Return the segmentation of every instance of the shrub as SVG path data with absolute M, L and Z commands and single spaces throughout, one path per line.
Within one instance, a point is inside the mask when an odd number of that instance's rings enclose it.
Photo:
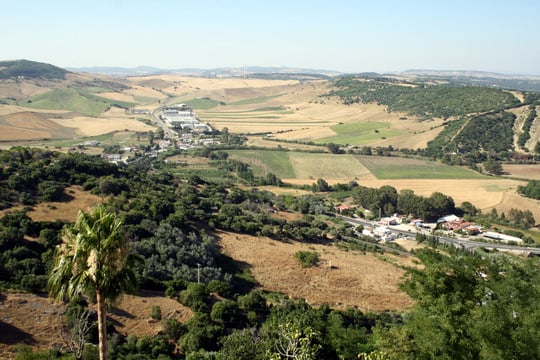
M 300 262 L 303 267 L 308 268 L 306 267 L 311 267 L 315 265 L 319 262 L 319 256 L 317 252 L 307 251 L 299 251 L 294 254 L 294 255 Z
M 153 305 L 151 311 L 151 318 L 158 321 L 162 319 L 162 315 L 160 306 L 156 305 Z
M 224 297 L 229 297 L 231 292 L 231 287 L 229 283 L 223 281 L 217 280 L 214 279 L 209 282 L 207 286 L 207 290 L 211 293 L 215 293 Z
M 208 310 L 208 305 L 207 307 L 206 301 L 208 297 L 208 292 L 206 287 L 204 284 L 190 283 L 187 288 L 187 289 L 180 292 L 180 303 L 191 308 L 192 309 L 197 312 L 203 312 Z

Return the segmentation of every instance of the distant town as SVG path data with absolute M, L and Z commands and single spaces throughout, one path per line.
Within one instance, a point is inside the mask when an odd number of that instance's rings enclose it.
M 221 143 L 220 137 L 213 134 L 214 130 L 211 126 L 200 121 L 196 114 L 193 110 L 192 106 L 182 103 L 162 106 L 151 112 L 147 109 L 141 108 L 133 108 L 129 109 L 130 114 L 135 114 L 139 115 L 150 114 L 158 128 L 155 134 L 147 134 L 150 138 L 150 146 L 145 149 L 135 146 L 129 146 L 117 148 L 118 152 L 112 152 L 104 151 L 102 157 L 106 160 L 118 164 L 126 164 L 132 161 L 136 158 L 135 154 L 147 156 L 153 156 L 166 151 L 173 147 L 178 149 L 187 150 L 192 148 L 212 145 L 216 145 Z M 95 140 L 91 140 L 78 144 L 79 147 L 95 147 L 101 145 L 100 141 Z

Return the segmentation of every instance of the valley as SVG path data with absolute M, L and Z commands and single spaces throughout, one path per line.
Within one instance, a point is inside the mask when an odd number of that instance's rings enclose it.
M 521 260 L 508 265 L 498 250 L 478 248 L 473 253 L 437 242 L 438 228 L 385 243 L 334 216 L 341 204 L 354 216 L 376 221 L 406 208 L 411 211 L 398 214 L 407 222 L 417 221 L 421 212 L 435 223 L 447 208 L 486 228 L 522 236 L 531 247 L 540 244 L 540 200 L 524 197 L 517 189 L 539 179 L 539 95 L 533 92 L 454 84 L 449 80 L 400 75 L 382 76 L 361 74 L 331 78 L 302 75 L 280 76 L 280 80 L 250 76 L 223 77 L 170 74 L 120 77 L 53 70 L 50 76 L 0 79 L 0 143 L 3 169 L 0 226 L 0 248 L 3 252 L 0 268 L 0 331 L 16 335 L 0 338 L 0 357 L 10 358 L 21 343 L 43 352 L 58 344 L 58 330 L 68 304 L 55 304 L 46 296 L 48 272 L 53 264 L 55 247 L 65 240 L 61 229 L 78 220 L 78 210 L 87 212 L 104 203 L 123 221 L 124 234 L 132 239 L 133 251 L 145 259 L 137 272 L 141 287 L 134 295 L 123 295 L 107 314 L 116 340 L 115 356 L 167 354 L 179 358 L 202 351 L 221 352 L 236 332 L 251 326 L 268 342 L 279 336 L 280 315 L 293 325 L 301 318 L 319 331 L 320 338 L 331 354 L 347 351 L 320 335 L 334 332 L 335 339 L 342 339 L 346 330 L 358 338 L 353 357 L 368 347 L 377 320 L 392 328 L 425 303 L 407 283 L 431 266 L 454 266 L 430 274 L 443 274 L 468 270 L 459 262 L 496 260 L 509 269 L 509 279 L 520 271 Z M 462 275 L 477 287 L 485 286 L 476 273 Z M 523 228 L 515 218 L 529 215 L 535 220 Z M 188 111 L 192 126 L 174 126 Z M 315 257 L 312 266 L 304 266 L 299 255 Z M 496 276 L 499 263 L 491 268 L 493 281 L 507 281 Z M 468 237 L 468 233 L 458 232 L 449 236 Z M 346 239 L 360 237 L 358 244 Z

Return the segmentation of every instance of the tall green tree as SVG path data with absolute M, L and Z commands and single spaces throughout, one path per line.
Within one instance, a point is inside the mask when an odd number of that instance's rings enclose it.
M 424 267 L 408 269 L 402 288 L 417 302 L 405 315 L 402 324 L 378 331 L 379 346 L 386 354 L 389 359 L 474 359 L 485 360 L 522 359 L 540 359 L 540 306 L 537 299 L 540 295 L 540 275 L 538 259 L 520 259 L 503 256 L 483 257 L 464 253 L 456 255 L 444 254 L 432 249 L 421 249 L 417 254 Z
M 65 226 L 62 231 L 62 244 L 57 247 L 55 265 L 50 274 L 48 283 L 51 296 L 58 300 L 73 299 L 82 294 L 87 295 L 95 295 L 98 317 L 99 355 L 101 360 L 107 359 L 106 306 L 107 300 L 114 300 L 121 294 L 135 289 L 137 282 L 134 267 L 139 258 L 130 253 L 130 245 L 128 240 L 121 231 L 122 224 L 119 218 L 100 204 L 93 208 L 90 213 L 79 211 L 75 224 Z

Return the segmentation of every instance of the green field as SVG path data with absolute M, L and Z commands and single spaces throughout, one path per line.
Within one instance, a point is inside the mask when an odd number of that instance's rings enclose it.
M 231 157 L 232 158 L 241 161 L 250 165 L 255 176 L 264 176 L 270 173 L 272 173 L 281 178 L 295 178 L 295 172 L 291 164 L 289 156 L 290 153 L 282 151 L 258 150 L 239 150 L 235 151 L 228 151 Z
M 369 174 L 369 170 L 353 155 L 341 155 L 318 153 L 290 152 L 291 163 L 297 178 L 302 179 L 311 178 L 316 180 L 320 178 L 325 179 L 337 179 L 352 180 Z
M 483 179 L 487 177 L 465 168 L 449 166 L 442 163 L 424 160 L 403 158 L 391 157 L 365 156 L 356 156 L 371 173 L 379 179 Z
M 227 105 L 245 105 L 262 103 L 266 102 L 270 100 L 281 96 L 281 94 L 277 94 L 279 95 L 266 96 L 244 99 L 232 102 L 231 102 Z
M 293 152 L 274 151 L 266 150 L 239 150 L 235 151 L 229 151 L 231 158 L 239 160 L 250 165 L 253 171 L 256 176 L 263 176 L 271 172 L 282 179 L 316 179 L 320 178 L 333 179 L 351 179 L 369 174 L 369 172 L 353 155 L 340 155 L 315 153 Z
M 356 123 L 339 124 L 331 127 L 332 130 L 336 132 L 337 135 L 330 137 L 319 139 L 315 142 L 320 143 L 332 143 L 346 145 L 346 144 L 353 145 L 366 145 L 378 140 L 402 135 L 402 133 L 396 130 L 391 129 L 387 122 L 358 122 Z
M 316 179 L 320 178 L 327 179 L 356 179 L 372 174 L 379 179 L 485 179 L 486 177 L 471 170 L 463 168 L 450 166 L 437 162 L 414 159 L 391 157 L 344 155 L 298 152 L 289 152 L 265 150 L 236 150 L 229 151 L 230 157 L 249 164 L 256 176 L 264 176 L 270 172 L 283 179 Z
M 216 100 L 208 98 L 197 98 L 189 100 L 188 100 L 183 103 L 190 105 L 195 110 L 207 110 L 215 107 L 221 104 L 220 103 L 220 102 Z
M 66 88 L 64 89 L 58 89 L 29 97 L 21 105 L 32 108 L 56 110 L 66 110 L 71 111 L 85 115 L 96 116 L 100 115 L 111 106 L 115 105 L 126 108 L 135 104 L 130 103 L 106 99 L 90 93 L 73 88 Z

